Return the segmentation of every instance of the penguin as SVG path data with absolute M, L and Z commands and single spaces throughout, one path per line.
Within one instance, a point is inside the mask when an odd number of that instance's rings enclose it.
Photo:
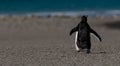
M 91 52 L 90 48 L 91 50 L 91 40 L 90 35 L 91 33 L 95 35 L 100 41 L 101 43 L 102 40 L 100 36 L 99 36 L 97 32 L 96 32 L 91 28 L 87 22 L 87 16 L 83 15 L 81 18 L 81 20 L 79 24 L 71 30 L 69 34 L 70 36 L 75 32 L 76 32 L 75 39 L 75 47 L 78 52 L 80 52 L 80 50 L 85 49 L 86 49 L 86 53 L 90 54 L 89 53 Z

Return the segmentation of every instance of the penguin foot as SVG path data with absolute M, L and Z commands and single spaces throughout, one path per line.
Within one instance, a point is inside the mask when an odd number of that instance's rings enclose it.
M 87 49 L 87 53 L 86 51 L 87 54 L 91 53 L 90 49 Z
M 77 52 L 80 52 L 80 50 L 77 50 Z

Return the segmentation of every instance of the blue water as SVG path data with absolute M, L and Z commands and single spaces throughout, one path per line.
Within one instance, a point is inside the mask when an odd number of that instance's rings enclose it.
M 98 14 L 104 14 L 102 15 L 107 14 L 107 15 L 110 14 L 116 14 L 120 15 L 120 0 L 0 0 L 0 14 L 14 14 L 18 13 L 16 14 L 23 13 L 21 14 L 28 13 L 39 13 L 37 12 L 42 13 L 49 13 L 53 12 L 51 13 L 58 12 L 64 12 L 68 14 L 72 14 L 76 13 L 83 14 L 88 14 L 86 15 L 91 14 L 93 15 Z

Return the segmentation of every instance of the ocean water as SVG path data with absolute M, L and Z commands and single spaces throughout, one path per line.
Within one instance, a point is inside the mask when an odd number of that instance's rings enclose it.
M 120 0 L 0 0 L 0 14 L 28 14 L 32 13 L 46 15 L 61 15 L 59 14 L 68 15 L 74 15 L 72 16 L 79 15 L 120 15 Z

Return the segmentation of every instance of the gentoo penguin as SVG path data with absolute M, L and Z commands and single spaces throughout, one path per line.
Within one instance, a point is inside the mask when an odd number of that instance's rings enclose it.
M 71 35 L 75 32 L 76 32 L 75 41 L 75 45 L 76 49 L 78 52 L 82 49 L 87 49 L 86 53 L 90 53 L 91 46 L 91 42 L 90 33 L 93 33 L 100 41 L 101 42 L 102 41 L 100 36 L 91 28 L 87 22 L 87 16 L 82 16 L 81 18 L 81 22 L 74 28 L 70 31 L 70 35 Z

